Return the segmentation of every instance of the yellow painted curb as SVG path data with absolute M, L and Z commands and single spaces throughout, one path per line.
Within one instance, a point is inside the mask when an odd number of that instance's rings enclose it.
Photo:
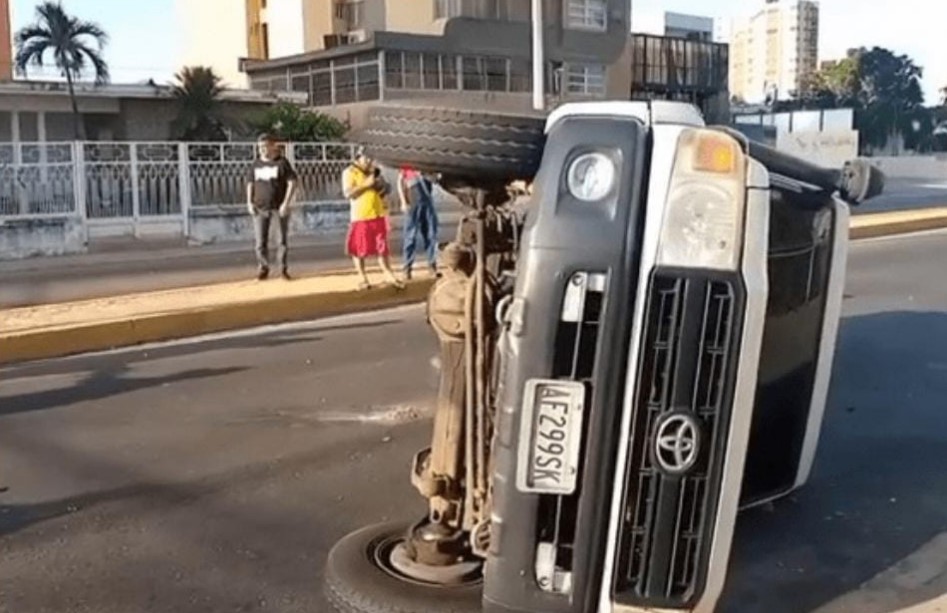
M 931 208 L 868 214 L 852 216 L 850 224 L 850 238 L 854 240 L 887 236 L 923 231 L 947 228 L 947 207 Z
M 363 292 L 349 291 L 282 297 L 146 315 L 127 319 L 0 334 L 0 364 L 67 356 L 74 354 L 125 347 L 151 342 L 165 341 L 258 326 L 309 320 L 336 315 L 393 307 L 423 301 L 433 283 L 433 279 L 410 282 L 406 290 L 398 292 L 392 288 L 378 289 Z

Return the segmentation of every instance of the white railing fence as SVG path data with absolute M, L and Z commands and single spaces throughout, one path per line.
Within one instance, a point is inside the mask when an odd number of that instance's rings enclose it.
M 24 143 L 0 143 L 0 220 L 70 215 L 78 215 L 90 222 L 154 220 L 188 217 L 191 207 L 217 207 L 245 203 L 245 188 L 256 153 L 255 143 L 129 142 L 62 142 Z M 349 143 L 289 143 L 284 154 L 295 166 L 301 180 L 297 203 L 337 202 L 341 197 L 341 173 L 354 154 L 354 145 Z

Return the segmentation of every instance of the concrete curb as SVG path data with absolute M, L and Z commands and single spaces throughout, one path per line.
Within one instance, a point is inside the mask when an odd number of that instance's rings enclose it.
M 132 346 L 144 343 L 166 341 L 259 326 L 310 320 L 335 315 L 394 307 L 423 301 L 434 280 L 412 281 L 403 293 L 387 288 L 361 292 L 349 290 L 278 297 L 249 301 L 237 301 L 219 305 L 142 315 L 126 319 L 0 333 L 0 364 L 68 356 L 74 354 Z M 850 237 L 854 240 L 943 228 L 947 228 L 947 207 L 939 208 L 853 216 Z
M 386 288 L 360 292 L 354 290 L 275 298 L 250 302 L 236 302 L 217 306 L 160 313 L 129 319 L 0 334 L 0 365 L 132 346 L 152 342 L 166 341 L 258 326 L 309 320 L 344 314 L 394 307 L 423 301 L 434 280 L 420 280 L 409 283 L 405 291 Z
M 947 228 L 947 206 L 942 207 L 857 215 L 851 217 L 850 230 L 850 239 L 855 240 L 873 238 L 924 231 Z

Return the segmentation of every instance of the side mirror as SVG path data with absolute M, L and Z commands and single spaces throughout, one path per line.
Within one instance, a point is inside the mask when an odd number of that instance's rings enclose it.
M 885 174 L 866 159 L 856 159 L 846 163 L 842 169 L 838 187 L 842 198 L 851 204 L 856 206 L 883 193 L 885 184 Z

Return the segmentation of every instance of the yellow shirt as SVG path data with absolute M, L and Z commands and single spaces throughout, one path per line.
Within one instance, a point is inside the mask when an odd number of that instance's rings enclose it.
M 350 207 L 351 222 L 366 221 L 387 216 L 387 209 L 384 200 L 376 189 L 369 189 L 356 198 L 350 198 Z M 353 164 L 346 169 L 343 174 L 343 187 L 346 194 L 373 180 L 373 176 Z

